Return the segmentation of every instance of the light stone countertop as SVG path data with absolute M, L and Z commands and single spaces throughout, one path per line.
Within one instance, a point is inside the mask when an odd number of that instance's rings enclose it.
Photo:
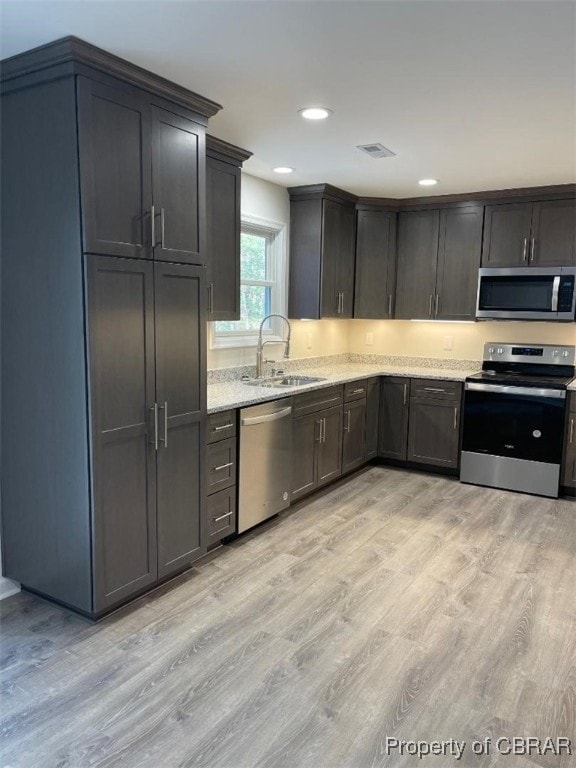
M 470 368 L 456 369 L 412 366 L 404 365 L 353 363 L 339 363 L 332 365 L 319 365 L 311 369 L 306 366 L 301 374 L 324 377 L 325 381 L 304 385 L 279 389 L 251 386 L 238 380 L 209 384 L 207 388 L 207 409 L 209 414 L 230 409 L 238 408 L 274 400 L 311 390 L 323 388 L 360 379 L 383 375 L 462 381 L 473 372 Z M 289 375 L 298 375 L 297 371 L 291 369 Z
M 576 391 L 576 379 L 573 379 L 571 383 L 568 386 L 568 390 L 572 391 Z

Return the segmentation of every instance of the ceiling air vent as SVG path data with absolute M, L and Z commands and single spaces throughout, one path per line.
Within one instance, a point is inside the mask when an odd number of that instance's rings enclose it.
M 373 143 L 369 144 L 363 145 L 358 145 L 357 148 L 374 158 L 378 158 L 395 156 L 395 153 L 385 147 L 380 143 Z

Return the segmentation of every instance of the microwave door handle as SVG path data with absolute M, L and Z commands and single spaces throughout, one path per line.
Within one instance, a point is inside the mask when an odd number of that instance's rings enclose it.
M 560 282 L 561 277 L 558 275 L 553 278 L 552 298 L 551 301 L 551 312 L 558 312 L 558 305 Z

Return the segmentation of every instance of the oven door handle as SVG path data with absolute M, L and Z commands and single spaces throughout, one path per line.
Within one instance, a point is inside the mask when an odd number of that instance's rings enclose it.
M 514 386 L 466 382 L 464 390 L 486 392 L 501 394 L 529 396 L 536 398 L 545 398 L 566 399 L 566 391 L 553 389 Z

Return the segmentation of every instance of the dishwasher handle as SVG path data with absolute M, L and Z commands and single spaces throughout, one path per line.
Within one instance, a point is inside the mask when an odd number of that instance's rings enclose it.
M 241 417 L 241 426 L 249 426 L 263 423 L 276 421 L 290 415 L 292 412 L 292 407 L 290 406 L 272 413 L 256 416 Z

